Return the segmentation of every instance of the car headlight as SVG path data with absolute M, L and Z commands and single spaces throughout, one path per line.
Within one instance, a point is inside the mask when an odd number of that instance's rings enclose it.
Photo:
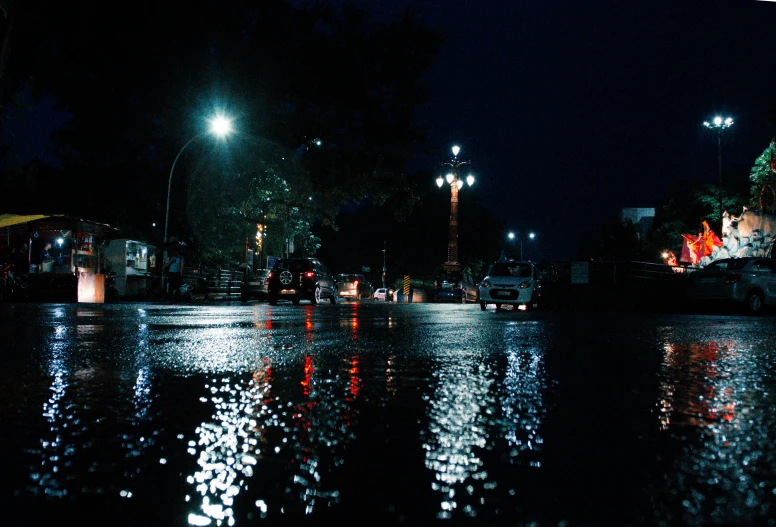
M 518 286 L 519 289 L 526 289 L 531 287 L 531 282 L 529 281 L 525 281 L 521 283 Z
M 481 282 L 481 286 L 486 288 L 490 288 L 491 286 L 491 282 L 490 284 L 489 280 L 484 280 Z

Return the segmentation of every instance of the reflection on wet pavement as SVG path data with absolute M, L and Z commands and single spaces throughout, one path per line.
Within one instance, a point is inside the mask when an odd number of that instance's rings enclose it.
M 776 327 L 768 317 L 727 317 L 552 313 L 484 312 L 472 305 L 362 303 L 312 306 L 158 305 L 22 305 L 1 307 L 2 447 L 9 461 L 3 476 L 3 498 L 32 521 L 80 511 L 87 523 L 233 525 L 328 521 L 401 524 L 444 523 L 462 518 L 477 525 L 775 525 L 776 479 L 776 420 L 773 416 Z

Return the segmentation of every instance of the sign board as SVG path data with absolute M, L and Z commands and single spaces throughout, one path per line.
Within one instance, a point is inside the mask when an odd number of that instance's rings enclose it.
M 268 269 L 272 269 L 279 258 L 280 257 L 274 256 L 268 256 L 267 259 L 267 267 Z
M 362 266 L 362 272 L 367 273 L 371 272 L 371 268 L 368 266 Z
M 577 262 L 571 262 L 571 284 L 589 284 L 589 263 L 585 261 L 579 261 Z
M 406 275 L 405 275 L 403 279 L 403 294 L 405 295 L 409 295 L 410 293 L 410 284 L 411 286 L 410 276 Z

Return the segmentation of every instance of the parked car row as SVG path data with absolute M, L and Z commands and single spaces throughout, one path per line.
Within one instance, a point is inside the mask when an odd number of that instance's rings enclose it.
M 369 301 L 394 302 L 395 291 L 388 288 L 374 288 L 362 273 L 343 273 L 333 276 L 325 265 L 316 258 L 285 258 L 277 261 L 272 269 L 246 270 L 241 287 L 241 297 L 244 302 L 251 299 L 265 300 L 274 305 L 283 299 L 297 305 L 302 300 L 317 304 L 326 300 L 334 304 L 340 301 Z M 697 304 L 716 301 L 736 305 L 751 313 L 759 313 L 767 306 L 776 306 L 776 259 L 751 257 L 716 260 L 704 268 L 689 273 L 686 295 L 688 300 Z M 533 262 L 507 259 L 494 262 L 483 279 L 475 285 L 470 284 L 456 271 L 440 272 L 436 278 L 433 300 L 463 303 L 469 301 L 478 303 L 483 311 L 493 304 L 498 312 L 503 306 L 529 310 L 538 308 L 542 299 L 542 276 L 538 265 Z
M 296 305 L 304 300 L 316 304 L 327 299 L 333 304 L 340 300 L 361 301 L 366 300 L 393 301 L 393 290 L 380 288 L 377 292 L 363 274 L 340 274 L 333 276 L 327 267 L 317 258 L 282 258 L 277 260 L 272 269 L 246 270 L 241 285 L 241 301 L 247 301 L 253 299 L 268 301 L 273 306 L 281 300 L 287 300 Z

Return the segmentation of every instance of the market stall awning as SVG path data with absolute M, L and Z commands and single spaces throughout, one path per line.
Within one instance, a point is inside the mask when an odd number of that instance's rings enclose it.
M 4 227 L 8 227 L 33 221 L 49 217 L 48 215 L 26 215 L 4 214 L 0 214 L 0 228 Z

